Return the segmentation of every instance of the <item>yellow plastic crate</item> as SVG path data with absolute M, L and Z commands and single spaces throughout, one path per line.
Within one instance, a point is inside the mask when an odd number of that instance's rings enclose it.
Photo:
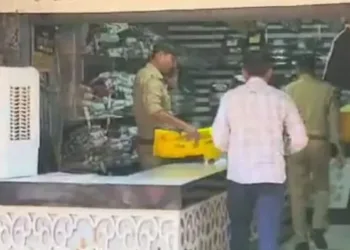
M 153 149 L 153 155 L 163 158 L 182 158 L 194 156 L 203 156 L 205 160 L 216 160 L 221 156 L 221 152 L 215 147 L 212 138 L 212 128 L 203 128 L 198 130 L 200 134 L 200 139 L 198 145 L 195 145 L 193 141 L 188 141 L 183 133 L 178 132 L 170 130 L 158 129 L 155 130 L 155 137 Z
M 350 143 L 350 105 L 347 105 L 341 108 L 340 119 L 340 129 L 341 140 L 345 143 Z

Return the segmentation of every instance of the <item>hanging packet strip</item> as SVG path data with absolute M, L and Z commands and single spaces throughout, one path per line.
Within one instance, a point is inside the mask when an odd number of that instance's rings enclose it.
M 333 158 L 332 160 L 331 160 L 329 169 L 330 187 L 330 203 L 329 207 L 333 209 L 346 209 L 349 201 L 350 191 L 350 158 L 348 158 L 344 167 L 343 168 L 339 168 Z

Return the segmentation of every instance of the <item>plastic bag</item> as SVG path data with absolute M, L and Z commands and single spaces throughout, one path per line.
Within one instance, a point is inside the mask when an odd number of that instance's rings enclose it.
M 330 181 L 330 203 L 329 207 L 333 209 L 346 209 L 349 201 L 350 191 L 350 158 L 348 158 L 345 165 L 342 169 L 338 167 L 336 162 L 333 158 L 330 163 L 329 173 Z

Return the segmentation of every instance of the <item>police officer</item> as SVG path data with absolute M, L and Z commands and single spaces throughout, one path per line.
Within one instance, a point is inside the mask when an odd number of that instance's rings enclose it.
M 154 129 L 160 127 L 180 130 L 186 133 L 189 139 L 199 140 L 199 136 L 197 128 L 175 117 L 171 111 L 171 99 L 168 91 L 169 87 L 169 83 L 173 84 L 171 73 L 176 72 L 176 59 L 175 50 L 170 44 L 160 43 L 154 46 L 152 54 L 149 61 L 146 66 L 139 70 L 136 76 L 133 93 L 134 103 L 133 110 L 138 130 L 137 145 L 137 150 L 141 165 L 144 169 L 151 168 L 158 166 L 163 163 L 161 159 L 153 156 L 153 151 Z
M 286 86 L 286 91 L 292 98 L 295 102 L 304 121 L 309 138 L 309 142 L 306 148 L 300 152 L 288 157 L 287 161 L 289 185 L 289 190 L 291 202 L 293 225 L 295 233 L 298 238 L 298 242 L 295 248 L 297 250 L 309 250 L 309 245 L 308 238 L 309 232 L 307 224 L 306 211 L 307 204 L 310 198 L 308 195 L 312 189 L 314 201 L 313 208 L 312 229 L 309 236 L 318 249 L 327 249 L 328 247 L 324 235 L 327 225 L 327 218 L 329 202 L 329 165 L 331 154 L 331 143 L 337 147 L 338 159 L 342 165 L 344 159 L 339 137 L 339 109 L 338 100 L 335 88 L 326 82 L 320 80 L 314 75 L 316 62 L 314 55 L 307 55 L 302 57 L 298 63 L 299 76 L 297 80 Z

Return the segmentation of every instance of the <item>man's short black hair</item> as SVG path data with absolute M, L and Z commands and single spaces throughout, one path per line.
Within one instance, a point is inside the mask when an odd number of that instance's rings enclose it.
M 268 71 L 272 68 L 272 62 L 271 58 L 267 52 L 263 51 L 255 51 L 253 52 L 246 52 L 243 58 L 243 69 L 251 76 L 253 76 L 264 77 Z
M 303 73 L 309 73 L 313 74 L 315 73 L 316 65 L 316 57 L 312 54 L 307 54 L 300 56 L 297 62 L 297 66 L 299 71 Z

